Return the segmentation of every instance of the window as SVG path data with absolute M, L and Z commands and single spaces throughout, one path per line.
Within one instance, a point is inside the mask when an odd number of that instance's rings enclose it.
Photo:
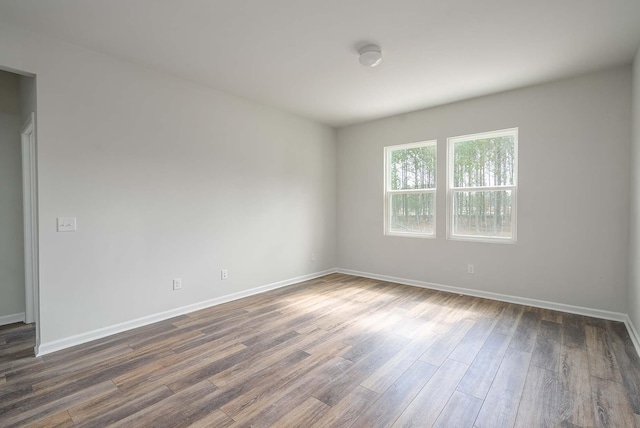
M 518 128 L 499 131 L 449 138 L 447 143 L 449 160 L 448 183 L 448 239 L 458 239 L 498 242 L 516 242 L 517 154 Z
M 436 140 L 417 143 L 385 147 L 385 234 L 390 235 L 421 237 L 435 237 L 435 203 L 436 181 Z

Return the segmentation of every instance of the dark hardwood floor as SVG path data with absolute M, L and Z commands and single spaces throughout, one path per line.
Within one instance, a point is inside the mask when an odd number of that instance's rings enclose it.
M 34 341 L 32 325 L 0 326 L 0 427 L 13 426 L 232 427 L 410 427 L 634 427 L 640 413 L 640 360 L 622 323 L 545 310 L 343 275 L 336 274 L 203 310 L 37 358 L 28 356 Z

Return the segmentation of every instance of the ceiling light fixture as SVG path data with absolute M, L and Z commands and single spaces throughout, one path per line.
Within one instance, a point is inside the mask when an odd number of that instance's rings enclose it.
M 359 61 L 363 66 L 370 67 L 374 67 L 379 65 L 382 61 L 382 57 L 381 48 L 376 45 L 367 45 L 359 50 L 360 58 L 359 56 Z

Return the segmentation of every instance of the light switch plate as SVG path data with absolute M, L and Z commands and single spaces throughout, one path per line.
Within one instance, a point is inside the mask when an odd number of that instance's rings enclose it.
M 76 218 L 74 217 L 58 217 L 57 220 L 57 231 L 60 232 L 72 232 L 77 230 L 76 227 Z

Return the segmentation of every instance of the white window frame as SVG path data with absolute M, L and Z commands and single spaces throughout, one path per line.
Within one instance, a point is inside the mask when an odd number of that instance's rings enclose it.
M 519 128 L 512 128 L 495 131 L 477 133 L 447 138 L 447 222 L 447 239 L 452 240 L 513 244 L 517 242 L 517 199 L 518 177 L 518 146 Z M 514 135 L 514 185 L 488 186 L 460 187 L 454 187 L 454 146 L 457 142 L 507 136 Z M 454 212 L 453 205 L 453 194 L 457 191 L 494 191 L 496 190 L 510 190 L 512 194 L 511 223 L 511 237 L 500 237 L 480 235 L 459 235 L 453 233 Z
M 437 208 L 436 204 L 437 176 L 437 159 L 438 155 L 437 140 L 429 140 L 418 142 L 384 147 L 384 235 L 391 236 L 397 236 L 430 239 L 436 239 L 436 216 Z M 432 145 L 435 149 L 435 160 L 436 166 L 435 183 L 436 187 L 425 189 L 391 190 L 391 172 L 390 170 L 391 152 L 419 147 L 427 147 Z M 398 232 L 390 230 L 391 222 L 391 199 L 394 194 L 426 194 L 433 193 L 433 233 Z

